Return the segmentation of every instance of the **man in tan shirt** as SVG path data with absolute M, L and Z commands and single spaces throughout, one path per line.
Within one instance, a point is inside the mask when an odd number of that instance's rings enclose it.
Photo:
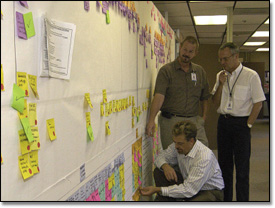
M 172 137 L 172 128 L 178 121 L 189 120 L 196 124 L 198 131 L 197 139 L 201 141 L 204 145 L 208 146 L 208 141 L 205 134 L 204 123 L 206 119 L 208 104 L 208 98 L 210 97 L 209 86 L 204 69 L 199 65 L 196 64 L 190 61 L 197 55 L 199 46 L 197 40 L 191 36 L 187 36 L 180 46 L 180 54 L 178 58 L 162 67 L 159 72 L 157 77 L 153 101 L 151 106 L 149 120 L 146 129 L 146 134 L 150 136 L 153 134 L 155 126 L 155 118 L 160 109 L 162 113 L 159 118 L 160 134 L 163 149 L 165 149 L 173 142 Z M 199 116 L 199 107 L 200 101 L 202 104 L 202 109 L 203 117 Z

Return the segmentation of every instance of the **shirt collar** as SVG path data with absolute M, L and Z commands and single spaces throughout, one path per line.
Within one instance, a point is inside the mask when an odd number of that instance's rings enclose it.
M 242 68 L 243 67 L 241 63 L 240 63 L 238 67 L 237 66 L 236 71 L 235 69 L 232 73 L 232 75 L 238 75 L 240 72 Z
M 187 157 L 195 158 L 195 156 L 198 150 L 199 146 L 198 140 L 197 139 L 193 147 L 190 151 L 186 156 Z
M 176 58 L 174 62 L 175 69 L 177 70 L 181 70 L 181 66 L 178 60 L 178 58 Z M 195 70 L 194 71 L 193 67 L 194 69 L 193 64 L 191 61 L 190 65 L 191 65 L 189 69 L 191 69 L 187 72 L 194 72 Z

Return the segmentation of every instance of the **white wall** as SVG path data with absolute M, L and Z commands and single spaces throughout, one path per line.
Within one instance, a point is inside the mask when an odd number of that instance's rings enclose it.
M 146 89 L 152 90 L 158 70 L 162 64 L 156 68 L 156 55 L 151 61 L 151 45 L 147 43 L 147 57 L 144 56 L 144 48 L 139 43 L 139 36 L 142 27 L 151 26 L 152 32 L 152 44 L 154 44 L 154 31 L 160 32 L 158 21 L 151 17 L 152 2 L 134 2 L 140 18 L 140 29 L 138 33 L 128 30 L 128 18 L 124 17 L 116 6 L 110 6 L 110 15 L 111 23 L 107 25 L 105 15 L 96 6 L 96 2 L 90 1 L 90 12 L 84 11 L 84 1 L 61 2 L 55 1 L 38 2 L 28 1 L 29 9 L 22 7 L 18 1 L 1 1 L 1 9 L 4 15 L 1 21 L 1 65 L 3 63 L 5 92 L 1 92 L 1 152 L 4 162 L 1 166 L 1 201 L 30 201 L 34 200 L 43 201 L 52 201 L 65 200 L 111 162 L 120 154 L 124 152 L 125 160 L 125 177 L 126 201 L 132 200 L 132 145 L 136 140 L 136 128 L 144 141 L 144 155 L 150 155 L 150 138 L 145 137 L 145 128 L 148 111 L 142 112 L 139 120 L 132 129 L 132 107 L 104 118 L 100 116 L 100 103 L 103 99 L 102 90 L 106 88 L 108 101 L 134 96 L 136 105 L 142 107 L 142 102 L 148 102 L 146 95 Z M 36 99 L 30 89 L 30 95 L 27 99 L 28 103 L 37 102 L 37 114 L 41 148 L 39 152 L 39 161 L 40 173 L 24 181 L 21 175 L 18 165 L 18 158 L 21 154 L 18 136 L 18 131 L 22 128 L 17 113 L 11 106 L 13 84 L 16 83 L 16 72 L 24 72 L 38 76 L 38 52 L 39 45 L 38 24 L 41 15 L 46 12 L 51 19 L 72 23 L 76 25 L 76 31 L 71 69 L 71 77 L 69 81 L 52 78 L 43 78 L 37 77 L 38 91 L 40 99 Z M 18 38 L 16 29 L 15 16 L 16 11 L 23 13 L 32 12 L 36 31 L 36 35 L 28 40 Z M 95 138 L 94 142 L 87 141 L 85 112 L 91 112 L 91 123 Z M 46 120 L 54 117 L 57 139 L 50 142 L 46 127 Z M 94 109 L 90 109 L 84 100 L 84 93 L 90 93 Z M 86 179 L 80 183 L 79 168 L 85 162 Z M 110 122 L 111 136 L 105 136 L 105 121 Z M 171 59 L 174 59 L 175 44 L 174 35 L 170 45 L 172 53 Z M 146 168 L 147 171 L 143 176 L 150 175 L 150 168 Z M 144 185 L 151 183 L 153 181 L 144 179 Z M 148 69 L 144 66 L 146 57 L 148 60 Z M 146 167 L 152 158 L 147 158 Z M 166 57 L 169 48 L 165 48 Z M 157 15 L 157 8 L 153 11 Z

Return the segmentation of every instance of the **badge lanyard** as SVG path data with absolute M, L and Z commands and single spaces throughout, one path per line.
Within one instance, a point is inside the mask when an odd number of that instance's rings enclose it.
M 233 108 L 232 97 L 232 93 L 235 85 L 243 69 L 243 66 L 237 77 L 230 91 L 229 82 L 227 78 L 227 81 L 229 93 L 229 100 L 227 108 L 228 110 L 232 110 Z

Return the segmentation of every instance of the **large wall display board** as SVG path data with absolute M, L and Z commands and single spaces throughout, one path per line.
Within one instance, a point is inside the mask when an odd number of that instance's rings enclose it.
M 144 200 L 135 194 L 139 186 L 153 185 L 152 170 L 152 162 L 157 153 L 158 137 L 151 138 L 145 135 L 145 129 L 156 77 L 160 67 L 174 59 L 175 43 L 174 33 L 151 1 L 134 2 L 128 1 L 1 1 L 1 201 L 121 201 Z

